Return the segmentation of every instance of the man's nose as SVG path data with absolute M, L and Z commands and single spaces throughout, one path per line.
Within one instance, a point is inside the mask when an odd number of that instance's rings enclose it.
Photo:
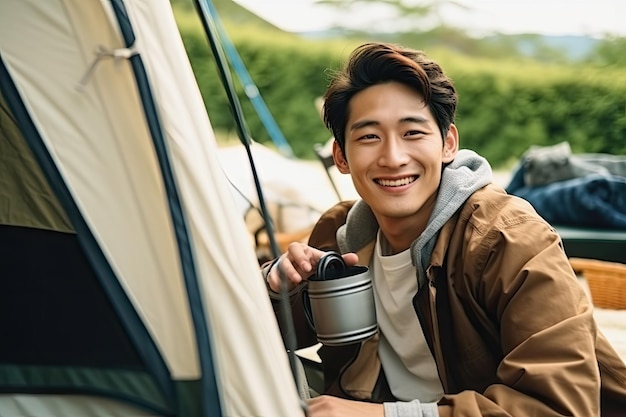
M 394 167 L 402 166 L 408 163 L 409 158 L 404 145 L 401 139 L 393 139 L 384 141 L 381 148 L 381 153 L 379 159 L 379 163 L 381 166 Z

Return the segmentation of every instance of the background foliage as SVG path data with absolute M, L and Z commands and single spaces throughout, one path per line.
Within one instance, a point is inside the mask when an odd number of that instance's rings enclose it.
M 608 39 L 600 44 L 586 60 L 569 61 L 560 53 L 551 54 L 549 48 L 539 48 L 536 56 L 530 57 L 517 53 L 505 42 L 472 39 L 453 29 L 439 28 L 412 36 L 405 34 L 370 34 L 342 32 L 339 37 L 310 38 L 283 32 L 272 25 L 242 11 L 230 0 L 215 2 L 226 30 L 269 109 L 297 157 L 314 158 L 313 145 L 328 140 L 330 135 L 324 126 L 313 102 L 323 94 L 331 72 L 339 67 L 355 46 L 367 40 L 385 40 L 424 50 L 441 64 L 455 81 L 460 97 L 457 122 L 461 135 L 461 147 L 474 149 L 486 157 L 495 168 L 511 166 L 530 145 L 549 145 L 568 140 L 574 152 L 626 154 L 626 76 L 622 55 L 626 45 L 623 39 Z M 172 1 L 182 36 L 214 129 L 235 134 L 235 124 L 208 40 L 193 6 L 184 0 Z M 259 142 L 272 144 L 269 136 L 233 72 L 233 79 L 253 138 Z

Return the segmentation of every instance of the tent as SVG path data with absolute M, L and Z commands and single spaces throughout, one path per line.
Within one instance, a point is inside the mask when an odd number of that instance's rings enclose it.
M 167 0 L 3 0 L 0 4 L 0 321 L 0 415 L 72 416 L 151 415 L 175 416 L 296 416 L 304 414 L 289 361 L 246 230 L 218 160 L 214 135 Z

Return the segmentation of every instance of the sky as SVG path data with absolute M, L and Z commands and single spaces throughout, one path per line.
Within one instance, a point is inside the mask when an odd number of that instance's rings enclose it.
M 463 10 L 449 6 L 442 11 L 442 18 L 447 24 L 465 29 L 477 35 L 492 33 L 496 31 L 508 34 L 531 33 L 549 35 L 581 35 L 601 37 L 607 34 L 622 36 L 626 36 L 626 0 L 456 0 L 471 9 Z M 286 31 L 300 32 L 326 29 L 341 21 L 350 22 L 354 27 L 364 29 L 380 23 L 380 17 L 385 16 L 386 10 L 382 9 L 361 7 L 359 12 L 341 13 L 334 9 L 315 4 L 315 0 L 233 0 L 273 24 Z

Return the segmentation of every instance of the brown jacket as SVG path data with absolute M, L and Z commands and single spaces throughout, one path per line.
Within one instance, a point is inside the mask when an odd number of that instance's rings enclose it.
M 413 297 L 415 310 L 436 363 L 445 394 L 439 403 L 439 416 L 546 416 L 626 416 L 626 366 L 599 330 L 593 318 L 593 308 L 572 270 L 557 233 L 522 199 L 507 195 L 500 187 L 488 186 L 473 194 L 441 230 L 426 271 L 428 283 Z M 372 401 L 394 401 L 385 382 L 377 354 L 377 336 L 359 344 L 345 347 L 323 346 L 319 352 L 323 365 L 327 394 Z M 335 232 L 345 221 L 353 202 L 343 202 L 330 209 L 315 226 L 309 244 L 320 249 L 338 251 Z M 301 288 L 291 294 L 292 308 L 299 343 L 304 347 L 315 342 L 315 336 L 303 314 Z M 358 250 L 360 264 L 368 265 L 375 243 L 371 242 Z

